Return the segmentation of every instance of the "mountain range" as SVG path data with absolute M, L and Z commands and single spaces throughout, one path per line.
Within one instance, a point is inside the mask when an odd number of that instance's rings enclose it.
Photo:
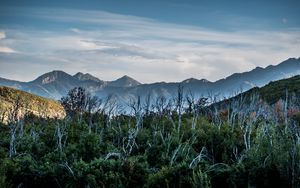
M 209 94 L 225 97 L 231 96 L 254 87 L 260 87 L 265 85 L 272 81 L 291 77 L 292 76 L 300 74 L 300 58 L 290 58 L 275 66 L 271 65 L 265 68 L 258 67 L 248 72 L 236 73 L 231 75 L 226 78 L 211 82 L 205 79 L 200 80 L 193 78 L 187 79 L 181 82 L 174 82 L 170 83 L 162 82 L 147 84 L 143 84 L 126 75 L 114 81 L 104 81 L 90 74 L 86 73 L 86 74 L 79 72 L 73 75 L 57 70 L 44 74 L 32 81 L 26 82 L 11 80 L 3 78 L 0 78 L 0 86 L 7 86 L 48 98 L 59 99 L 63 96 L 66 95 L 69 90 L 75 87 L 84 87 L 93 94 L 103 98 L 112 95 L 122 100 L 126 101 L 133 97 L 139 96 L 143 98 L 149 95 L 154 98 L 160 96 L 171 97 L 175 95 L 179 85 L 183 86 L 185 91 L 190 91 L 195 94 L 195 97 L 205 96 Z

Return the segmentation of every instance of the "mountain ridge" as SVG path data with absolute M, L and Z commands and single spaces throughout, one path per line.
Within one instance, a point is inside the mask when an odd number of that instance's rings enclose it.
M 209 93 L 215 94 L 220 93 L 227 97 L 237 92 L 241 92 L 257 86 L 262 86 L 269 83 L 269 82 L 293 76 L 294 75 L 300 74 L 300 58 L 290 58 L 276 65 L 271 65 L 264 68 L 258 67 L 250 71 L 241 73 L 235 73 L 225 78 L 213 82 L 203 79 L 190 78 L 179 82 L 158 82 L 146 84 L 143 84 L 126 75 L 112 81 L 104 81 L 88 73 L 79 72 L 74 75 L 71 75 L 63 71 L 55 70 L 44 74 L 32 81 L 28 82 L 23 82 L 0 78 L 0 85 L 12 87 L 48 98 L 59 99 L 63 96 L 66 95 L 69 90 L 75 87 L 83 87 L 92 93 L 100 97 L 105 97 L 111 94 L 113 94 L 123 99 L 128 99 L 128 97 L 135 97 L 139 96 L 144 97 L 149 94 L 153 97 L 157 97 L 162 95 L 170 97 L 175 94 L 179 85 L 181 85 L 187 89 L 200 96 L 206 95 Z
M 245 106 L 249 105 L 250 101 L 253 96 L 257 96 L 260 101 L 260 102 L 264 102 L 271 106 L 277 104 L 281 99 L 282 101 L 288 99 L 288 104 L 292 100 L 299 99 L 300 95 L 300 75 L 297 75 L 292 77 L 275 81 L 272 81 L 262 87 L 254 87 L 248 90 L 237 95 L 224 100 L 222 100 L 213 104 L 208 107 L 212 108 L 216 108 L 222 110 L 227 109 L 236 104 L 236 101 L 244 101 L 240 103 L 246 104 L 245 105 Z

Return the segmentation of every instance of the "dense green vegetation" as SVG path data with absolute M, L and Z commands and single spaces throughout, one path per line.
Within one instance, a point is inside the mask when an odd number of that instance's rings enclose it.
M 260 87 L 259 93 L 265 101 L 266 101 L 270 104 L 274 104 L 275 103 L 281 98 L 281 99 L 285 99 L 286 95 L 286 91 L 287 92 L 295 95 L 287 95 L 290 97 L 295 97 L 299 98 L 300 96 L 300 75 L 299 75 L 291 78 L 279 80 L 280 81 L 271 82 L 267 85 L 261 88 Z
M 68 116 L 62 120 L 43 119 L 29 115 L 20 120 L 11 118 L 8 124 L 1 124 L 0 159 L 0 187 L 300 187 L 300 111 L 299 98 L 285 97 L 287 101 L 283 99 L 273 105 L 263 102 L 257 96 L 250 97 L 248 103 L 239 103 L 238 98 L 236 104 L 229 105 L 228 109 L 206 108 L 206 99 L 194 99 L 190 96 L 185 96 L 180 88 L 176 97 L 170 101 L 163 97 L 159 98 L 151 105 L 138 99 L 132 101 L 128 106 L 132 112 L 128 114 L 120 114 L 121 108 L 111 100 L 100 100 L 85 93 L 83 89 L 75 88 L 61 101 L 66 109 Z

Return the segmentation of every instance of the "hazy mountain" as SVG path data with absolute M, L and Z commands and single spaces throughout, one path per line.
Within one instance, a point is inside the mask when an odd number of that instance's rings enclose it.
M 300 75 L 299 75 L 288 78 L 270 82 L 270 83 L 262 87 L 255 87 L 248 90 L 228 99 L 219 102 L 212 105 L 214 107 L 216 107 L 220 109 L 227 109 L 229 105 L 230 106 L 236 103 L 236 101 L 240 101 L 242 98 L 246 105 L 252 100 L 250 100 L 253 95 L 258 95 L 260 100 L 265 102 L 269 104 L 269 105 L 273 105 L 280 100 L 287 100 L 285 99 L 291 100 L 292 98 L 296 99 L 300 99 Z
M 226 78 L 213 82 L 203 79 L 199 80 L 194 78 L 187 79 L 181 82 L 177 82 L 171 83 L 161 82 L 149 84 L 143 84 L 127 76 L 124 76 L 114 81 L 103 81 L 96 77 L 89 74 L 85 74 L 80 72 L 72 76 L 62 71 L 53 71 L 45 74 L 30 82 L 21 82 L 0 78 L 0 85 L 13 87 L 25 91 L 49 98 L 59 99 L 66 94 L 71 89 L 78 86 L 85 87 L 94 94 L 101 97 L 105 97 L 110 94 L 113 94 L 119 98 L 125 100 L 132 97 L 140 96 L 143 98 L 149 94 L 154 98 L 163 95 L 167 97 L 170 97 L 175 95 L 179 85 L 183 86 L 185 91 L 194 93 L 196 97 L 209 94 L 220 94 L 220 97 L 233 95 L 239 92 L 247 90 L 256 86 L 260 87 L 269 83 L 269 82 L 289 77 L 300 74 L 300 58 L 291 58 L 275 66 L 269 66 L 265 68 L 258 67 L 248 72 L 240 73 L 236 73 Z
M 296 59 L 295 58 L 291 58 L 275 66 L 271 65 L 265 68 L 258 67 L 252 70 L 252 71 L 241 73 L 236 73 L 224 79 L 219 80 L 214 83 L 215 89 L 214 91 L 222 92 L 223 91 L 235 92 L 241 89 L 244 91 L 256 86 L 260 87 L 264 85 L 265 85 L 271 81 L 273 81 L 289 77 L 300 74 L 300 58 Z
M 0 85 L 5 86 L 7 86 L 15 88 L 23 88 L 21 87 L 25 84 L 23 82 L 15 81 L 16 80 L 11 80 L 3 78 L 0 78 Z
M 88 73 L 84 74 L 80 72 L 79 72 L 74 75 L 72 76 L 78 80 L 83 81 L 91 81 L 100 82 L 104 82 L 99 79 L 93 76 Z
M 64 95 L 71 89 L 79 85 L 80 81 L 72 76 L 62 71 L 54 71 L 47 73 L 40 76 L 36 79 L 26 84 L 26 87 L 20 88 L 23 90 L 39 95 L 47 97 L 59 99 L 60 97 Z
M 296 75 L 300 74 L 300 59 L 291 58 L 275 66 L 271 65 L 265 68 L 258 67 L 248 72 L 240 73 L 236 73 L 224 79 L 219 80 L 215 82 L 210 82 L 204 79 L 199 80 L 192 78 L 183 81 L 179 83 L 163 83 L 165 82 L 144 85 L 140 85 L 131 89 L 128 93 L 136 95 L 144 96 L 148 93 L 154 97 L 159 96 L 157 95 L 174 96 L 179 84 L 183 86 L 186 92 L 191 91 L 197 97 L 208 95 L 208 94 L 217 95 L 222 98 L 223 96 L 226 97 L 235 95 L 240 92 L 245 91 L 256 86 L 260 87 L 265 85 L 272 81 L 290 77 Z
M 108 84 L 109 86 L 118 87 L 132 87 L 140 85 L 141 83 L 126 75 L 114 81 L 109 82 Z

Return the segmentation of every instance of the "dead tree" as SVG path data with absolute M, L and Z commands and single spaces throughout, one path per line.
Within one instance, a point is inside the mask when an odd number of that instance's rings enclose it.
M 164 96 L 160 96 L 158 97 L 157 97 L 154 103 L 152 108 L 153 108 L 156 113 L 157 113 L 159 117 L 163 117 L 163 116 L 166 112 L 168 106 L 168 102 L 166 97 Z
M 64 123 L 62 127 L 62 125 L 58 123 L 56 127 L 55 135 L 54 136 L 56 137 L 57 141 L 57 148 L 60 152 L 61 154 L 63 151 L 63 138 L 66 137 L 67 133 L 66 130 L 66 126 Z
M 203 97 L 202 97 L 197 100 L 194 96 L 194 94 L 190 91 L 189 91 L 186 97 L 186 101 L 188 106 L 188 113 L 191 113 L 192 115 L 192 124 L 191 129 L 194 130 L 196 128 L 197 120 L 201 111 L 205 106 L 207 103 L 207 98 Z
M 16 135 L 20 119 L 18 118 L 20 118 L 19 114 L 20 114 L 21 107 L 21 103 L 20 98 L 18 95 L 12 106 L 9 112 L 8 123 L 8 124 L 10 131 L 10 139 L 9 156 L 10 158 L 17 154 L 16 147 L 16 141 L 17 135 Z
M 148 93 L 145 99 L 143 106 L 143 108 L 145 116 L 148 116 L 150 114 L 151 102 L 151 97 L 150 93 Z
M 109 95 L 107 98 L 105 103 L 104 106 L 103 106 L 106 119 L 106 127 L 111 127 L 111 121 L 110 121 L 113 116 L 116 112 L 117 111 L 121 109 L 120 103 L 117 103 L 116 99 L 113 95 Z
M 178 125 L 177 130 L 179 134 L 182 124 L 182 116 L 184 105 L 184 94 L 183 87 L 182 85 L 178 85 L 177 96 L 175 99 L 176 109 L 176 110 L 178 114 Z
M 92 118 L 93 120 L 93 114 L 96 113 L 97 115 L 97 112 L 101 111 L 102 100 L 100 99 L 96 96 L 91 96 L 91 94 L 87 94 L 86 99 L 86 110 L 88 121 L 89 130 L 89 134 L 91 133 L 93 125 Z
M 250 102 L 248 106 L 247 110 L 245 110 L 243 120 L 244 118 L 244 120 L 243 124 L 241 124 L 243 133 L 244 143 L 247 151 L 248 150 L 251 148 L 251 137 L 254 123 L 256 122 L 259 115 L 258 112 L 259 107 L 260 109 L 259 102 L 259 95 L 257 94 L 253 94 L 250 99 Z
M 134 147 L 138 147 L 137 143 L 136 142 L 136 138 L 139 132 L 142 128 L 143 114 L 143 107 L 142 105 L 140 96 L 139 96 L 135 99 L 131 99 L 129 105 L 130 109 L 131 108 L 135 121 L 135 127 L 129 129 L 128 132 L 128 136 L 123 138 L 123 146 L 122 148 L 124 153 L 124 157 L 125 159 L 130 156 L 131 153 Z M 129 124 L 130 126 L 130 121 Z

